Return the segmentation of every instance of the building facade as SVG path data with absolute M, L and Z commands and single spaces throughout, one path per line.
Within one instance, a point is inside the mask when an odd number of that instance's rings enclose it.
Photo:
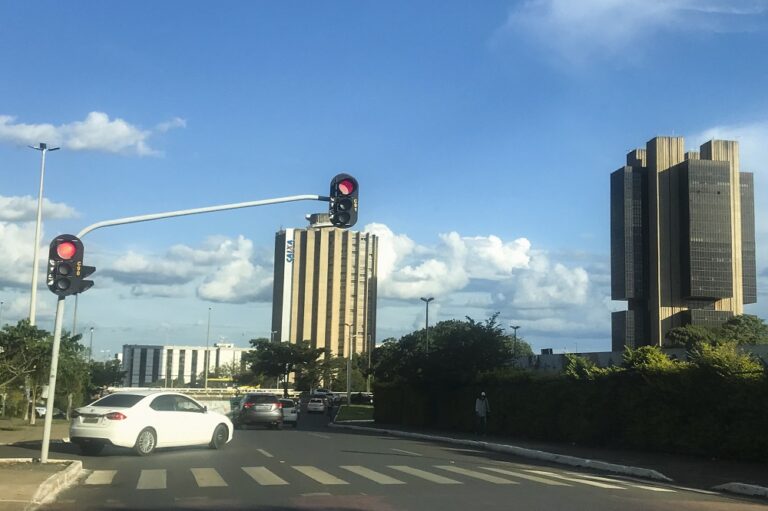
M 328 227 L 310 227 L 306 229 L 286 229 L 276 233 L 272 328 L 272 340 L 286 342 L 309 341 L 313 347 L 325 349 L 332 356 L 348 356 L 352 353 L 363 353 L 375 346 L 376 316 L 378 239 L 375 235 Z
M 234 344 L 218 343 L 208 348 L 197 346 L 129 345 L 123 345 L 122 371 L 125 371 L 124 387 L 140 387 L 157 386 L 158 383 L 165 387 L 178 386 L 203 386 L 206 361 L 208 362 L 209 383 L 214 374 L 221 369 L 231 373 L 233 369 L 239 373 L 243 368 L 243 356 L 251 349 L 234 347 Z
M 611 290 L 613 300 L 627 300 L 629 310 L 612 313 L 612 346 L 614 351 L 645 345 L 664 346 L 666 333 L 673 328 L 686 325 L 719 326 L 733 316 L 743 314 L 744 304 L 755 303 L 757 298 L 756 275 L 753 174 L 740 172 L 738 141 L 712 140 L 702 145 L 699 151 L 685 153 L 683 137 L 657 137 L 648 142 L 645 149 L 637 149 L 628 153 L 626 165 L 611 174 Z

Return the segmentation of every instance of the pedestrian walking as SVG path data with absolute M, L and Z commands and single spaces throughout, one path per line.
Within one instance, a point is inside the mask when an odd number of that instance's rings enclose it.
M 476 429 L 476 433 L 486 435 L 487 420 L 490 410 L 489 402 L 484 391 L 483 391 L 476 400 L 475 405 Z

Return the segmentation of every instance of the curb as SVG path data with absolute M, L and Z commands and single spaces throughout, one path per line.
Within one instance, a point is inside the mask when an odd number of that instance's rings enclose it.
M 713 490 L 755 497 L 768 498 L 768 488 L 761 486 L 742 483 L 733 482 L 717 486 L 712 488 Z
M 40 505 L 47 503 L 52 502 L 60 491 L 64 489 L 77 479 L 83 469 L 81 460 L 53 460 L 52 463 L 66 463 L 67 467 L 57 473 L 53 474 L 39 486 L 31 500 L 33 509 Z
M 673 480 L 657 471 L 650 469 L 616 464 L 600 461 L 552 453 L 510 445 L 499 444 L 481 441 L 468 440 L 395 430 L 382 429 L 342 424 L 331 424 L 330 427 L 342 428 L 362 431 L 366 431 L 404 437 L 438 441 L 453 444 L 475 447 L 490 451 L 498 452 L 565 465 L 583 467 L 624 475 L 668 482 L 673 482 Z

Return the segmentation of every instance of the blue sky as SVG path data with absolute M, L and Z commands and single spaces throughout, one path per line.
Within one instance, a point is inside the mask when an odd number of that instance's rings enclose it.
M 258 2 L 209 3 L 163 2 L 3 3 L 0 7 L 0 236 L 7 258 L 0 272 L 3 323 L 27 316 L 40 155 L 25 146 L 43 141 L 63 147 L 47 159 L 43 247 L 58 233 L 76 233 L 93 222 L 126 216 L 300 194 L 326 194 L 331 176 L 348 171 L 361 183 L 359 227 L 382 235 L 378 339 L 401 335 L 423 325 L 424 309 L 417 297 L 431 294 L 430 321 L 470 316 L 479 320 L 499 311 L 503 325 L 515 324 L 535 349 L 595 351 L 610 348 L 610 312 L 625 306 L 610 300 L 609 233 L 609 173 L 623 164 L 625 153 L 657 135 L 683 135 L 692 150 L 711 136 L 740 140 L 743 171 L 755 172 L 759 303 L 746 311 L 768 319 L 768 204 L 768 94 L 768 2 L 742 0 L 535 0 L 468 2 Z M 211 338 L 241 344 L 269 333 L 274 233 L 282 227 L 303 227 L 305 214 L 326 210 L 326 203 L 305 202 L 102 229 L 85 236 L 87 263 L 97 267 L 94 287 L 79 298 L 77 330 L 94 329 L 94 353 L 106 356 L 127 343 L 205 343 L 208 307 L 212 307 Z M 38 295 L 38 325 L 51 329 L 56 297 L 43 288 Z M 71 329 L 73 300 L 68 300 L 65 327 Z

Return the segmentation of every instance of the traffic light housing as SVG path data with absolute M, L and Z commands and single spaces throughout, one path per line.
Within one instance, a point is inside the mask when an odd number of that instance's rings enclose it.
M 344 228 L 352 227 L 357 221 L 358 211 L 358 194 L 359 188 L 357 180 L 350 175 L 342 173 L 337 175 L 332 179 L 330 187 L 329 214 L 329 220 L 335 227 Z
M 83 265 L 84 247 L 80 239 L 76 236 L 64 234 L 56 237 L 50 244 L 48 265 L 47 284 L 50 290 L 58 296 L 66 296 L 80 293 L 87 290 L 93 285 L 93 281 L 84 279 L 95 271 L 95 267 Z

